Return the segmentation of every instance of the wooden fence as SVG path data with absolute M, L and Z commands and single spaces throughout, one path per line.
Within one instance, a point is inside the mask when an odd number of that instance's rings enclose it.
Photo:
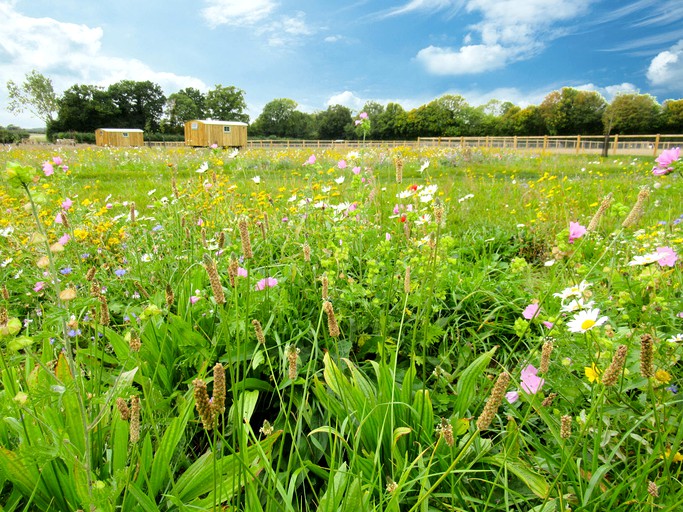
M 478 147 L 508 149 L 524 151 L 540 151 L 556 153 L 577 154 L 601 154 L 606 143 L 609 155 L 625 154 L 632 155 L 648 155 L 657 156 L 662 150 L 683 146 L 683 135 L 658 135 L 614 135 L 607 138 L 603 136 L 565 136 L 507 137 L 425 137 L 419 139 L 420 146 L 451 147 Z
M 683 135 L 654 135 L 613 135 L 606 138 L 602 136 L 520 136 L 500 137 L 496 136 L 478 137 L 424 137 L 409 141 L 374 141 L 348 140 L 268 140 L 250 139 L 247 143 L 248 149 L 271 149 L 275 150 L 296 149 L 317 149 L 332 148 L 344 151 L 363 148 L 424 147 L 459 148 L 483 148 L 570 154 L 601 154 L 607 142 L 608 155 L 636 155 L 657 156 L 662 150 L 677 147 L 683 147 Z M 145 141 L 145 147 L 185 147 L 184 141 L 164 142 Z

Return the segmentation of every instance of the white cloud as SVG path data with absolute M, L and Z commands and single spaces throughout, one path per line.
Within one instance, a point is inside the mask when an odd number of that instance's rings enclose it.
M 652 59 L 647 72 L 647 77 L 651 84 L 668 90 L 683 91 L 683 40 L 681 40 L 668 50 L 659 53 Z
M 202 16 L 209 26 L 214 28 L 220 25 L 230 25 L 234 26 L 249 25 L 253 25 L 260 22 L 265 19 L 275 10 L 277 3 L 272 0 L 205 0 L 207 7 L 201 10 Z
M 423 64 L 431 74 L 456 75 L 479 73 L 502 68 L 512 62 L 529 58 L 543 50 L 547 42 L 566 33 L 567 29 L 561 25 L 575 19 L 586 12 L 592 0 L 468 0 L 465 6 L 468 13 L 481 13 L 481 21 L 469 27 L 473 31 L 465 36 L 465 44 L 458 49 L 430 46 L 419 51 L 416 59 Z M 403 7 L 401 13 L 416 9 L 454 7 L 459 3 L 454 0 L 447 2 L 434 1 L 421 2 L 413 1 Z M 477 36 L 480 42 L 476 44 L 472 44 Z
M 260 35 L 266 34 L 269 46 L 280 47 L 290 46 L 298 44 L 302 37 L 313 35 L 317 31 L 306 22 L 306 15 L 302 12 L 298 12 L 293 16 L 282 16 L 279 20 L 275 20 L 264 24 L 257 29 L 256 33 Z
M 34 69 L 52 79 L 56 91 L 60 92 L 77 83 L 106 86 L 124 79 L 143 81 L 149 80 L 160 85 L 167 95 L 185 87 L 194 87 L 201 90 L 209 89 L 199 78 L 153 69 L 142 61 L 108 55 L 102 50 L 103 28 L 63 22 L 50 18 L 37 18 L 26 16 L 16 11 L 13 3 L 0 2 L 0 44 L 3 54 L 0 72 L 0 104 L 6 104 L 6 90 L 4 86 L 9 79 L 21 84 L 26 74 Z M 28 117 L 14 118 L 3 110 L 1 124 L 21 122 L 25 125 L 39 126 L 41 123 Z
M 357 110 L 361 108 L 365 103 L 365 101 L 357 96 L 351 91 L 345 91 L 343 92 L 332 96 L 326 101 L 327 106 L 340 105 L 347 107 L 353 110 Z
M 450 7 L 455 11 L 463 5 L 465 0 L 410 0 L 409 2 L 402 6 L 390 10 L 383 15 L 386 16 L 394 16 L 419 11 L 437 11 L 446 9 Z
M 418 52 L 416 59 L 424 65 L 428 72 L 439 75 L 454 75 L 475 74 L 504 67 L 510 57 L 510 49 L 497 45 L 468 45 L 456 50 L 431 46 L 423 49 Z

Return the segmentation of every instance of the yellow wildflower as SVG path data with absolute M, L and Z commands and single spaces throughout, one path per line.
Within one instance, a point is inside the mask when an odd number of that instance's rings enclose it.
M 591 363 L 590 367 L 584 367 L 585 375 L 591 383 L 596 382 L 600 382 L 600 376 L 602 372 L 596 367 L 595 363 Z

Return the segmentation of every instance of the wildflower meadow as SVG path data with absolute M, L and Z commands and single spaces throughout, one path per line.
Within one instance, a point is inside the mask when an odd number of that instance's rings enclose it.
M 678 148 L 653 157 L 556 155 L 459 148 L 390 148 L 293 150 L 151 149 L 45 146 L 2 149 L 0 160 L 0 511 L 217 511 L 273 512 L 450 511 L 681 510 L 683 506 L 683 371 L 680 360 L 683 350 L 683 187 Z

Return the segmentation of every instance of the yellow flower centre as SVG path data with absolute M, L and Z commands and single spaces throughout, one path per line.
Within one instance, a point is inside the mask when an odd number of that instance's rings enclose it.
M 588 330 L 593 327 L 596 323 L 596 321 L 592 319 L 585 319 L 581 324 L 581 329 L 585 331 L 586 330 Z

